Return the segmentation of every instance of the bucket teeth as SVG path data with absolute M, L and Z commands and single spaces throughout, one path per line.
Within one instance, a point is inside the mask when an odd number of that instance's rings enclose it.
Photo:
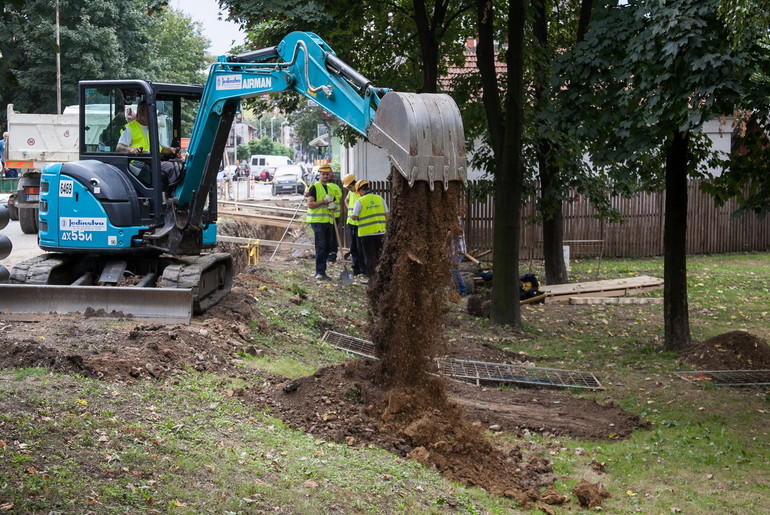
M 372 124 L 367 133 L 370 142 L 384 149 L 389 153 L 392 165 L 406 178 L 411 186 L 417 181 L 427 181 L 432 191 L 435 182 L 442 182 L 446 190 L 451 181 L 461 181 L 465 183 L 467 179 L 465 146 L 463 126 L 458 107 L 452 98 L 444 94 L 425 94 L 389 92 L 381 100 Z

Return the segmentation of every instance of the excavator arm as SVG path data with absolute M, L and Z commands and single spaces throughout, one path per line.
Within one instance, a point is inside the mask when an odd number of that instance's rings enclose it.
M 392 165 L 413 184 L 416 180 L 429 182 L 432 190 L 435 182 L 441 182 L 446 189 L 451 181 L 466 181 L 466 167 L 463 130 L 459 110 L 448 95 L 399 93 L 373 86 L 371 82 L 337 57 L 333 50 L 317 35 L 305 32 L 292 32 L 276 46 L 237 55 L 220 57 L 210 70 L 201 101 L 198 117 L 191 137 L 186 167 L 186 180 L 177 188 L 175 196 L 180 206 L 190 205 L 190 219 L 196 219 L 203 207 L 206 192 L 212 187 L 228 131 L 241 100 L 261 95 L 291 90 L 297 91 L 388 152 Z

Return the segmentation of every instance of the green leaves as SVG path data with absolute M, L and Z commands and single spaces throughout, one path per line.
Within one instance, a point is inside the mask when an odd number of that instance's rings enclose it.
M 159 9 L 161 2 L 125 2 L 121 0 L 60 0 L 60 31 L 62 102 L 64 106 L 78 103 L 77 82 L 84 79 L 142 78 L 169 82 L 202 83 L 201 71 L 206 65 L 205 53 L 206 41 L 199 25 L 194 24 L 190 18 L 176 11 L 165 8 Z M 55 0 L 31 0 L 26 2 L 7 3 L 0 22 L 6 41 L 13 41 L 14 51 L 7 51 L 4 43 L 0 43 L 3 57 L 0 61 L 0 104 L 12 103 L 22 112 L 53 113 L 56 109 L 56 81 Z

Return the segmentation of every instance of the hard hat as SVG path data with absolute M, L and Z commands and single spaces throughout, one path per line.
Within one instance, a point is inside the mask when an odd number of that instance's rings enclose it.
M 342 180 L 343 187 L 347 187 L 356 182 L 356 177 L 354 174 L 350 173 L 346 175 L 345 175 Z
M 355 188 L 357 192 L 359 190 L 364 186 L 368 186 L 369 184 L 369 182 L 365 180 L 359 180 L 356 184 Z
M 319 167 L 319 174 L 324 173 L 333 173 L 333 171 L 330 165 L 328 164 L 324 164 Z

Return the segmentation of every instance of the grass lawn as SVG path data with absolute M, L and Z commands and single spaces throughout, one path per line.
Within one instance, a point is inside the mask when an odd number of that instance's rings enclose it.
M 319 341 L 326 327 L 362 337 L 366 308 L 362 288 L 340 291 L 334 283 L 319 287 L 311 280 L 310 263 L 300 262 L 294 270 L 265 268 L 273 295 L 258 305 L 263 322 L 250 325 L 255 344 L 267 353 L 244 360 L 238 374 L 201 373 L 191 369 L 172 380 L 111 382 L 37 368 L 0 370 L 0 512 L 15 513 L 543 513 L 542 509 L 516 507 L 512 501 L 446 480 L 433 471 L 377 448 L 357 447 L 321 440 L 286 427 L 279 419 L 235 393 L 244 389 L 258 390 L 269 374 L 300 377 L 348 356 Z M 467 315 L 461 303 L 451 306 L 446 338 L 473 338 L 510 351 L 526 353 L 538 366 L 590 370 L 606 388 L 598 392 L 574 391 L 575 396 L 616 403 L 652 424 L 625 439 L 614 438 L 610 427 L 605 441 L 584 441 L 533 432 L 518 436 L 503 434 L 493 438 L 525 441 L 551 460 L 556 474 L 555 489 L 573 499 L 566 505 L 549 507 L 556 513 L 593 513 L 580 508 L 570 490 L 583 479 L 604 484 L 611 494 L 602 511 L 609 513 L 722 513 L 745 514 L 770 513 L 770 391 L 768 387 L 728 388 L 689 383 L 674 374 L 693 367 L 663 349 L 662 305 L 532 305 L 523 307 L 524 331 L 513 331 Z M 691 332 L 696 341 L 740 328 L 770 340 L 770 253 L 690 257 L 688 282 Z M 663 259 L 605 260 L 572 260 L 571 282 L 645 275 L 662 277 Z M 290 301 L 299 292 L 313 298 L 299 305 Z

